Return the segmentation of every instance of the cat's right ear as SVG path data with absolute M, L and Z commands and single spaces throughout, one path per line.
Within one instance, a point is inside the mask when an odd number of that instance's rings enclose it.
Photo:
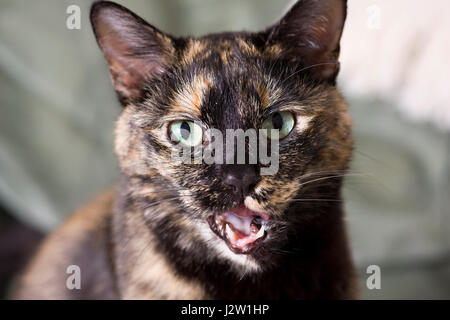
M 298 0 L 291 8 L 276 24 L 265 31 L 261 34 L 266 38 L 266 45 L 278 45 L 282 48 L 279 58 L 283 58 L 293 62 L 300 63 L 304 68 L 313 78 L 334 83 L 339 70 L 339 61 L 340 41 L 344 26 L 347 10 L 347 0 Z
M 127 9 L 117 4 L 106 1 L 101 1 L 93 4 L 90 17 L 94 32 L 98 43 L 108 63 L 112 82 L 121 103 L 124 106 L 140 98 L 147 80 L 160 76 L 165 73 L 173 58 L 175 49 L 173 38 L 157 29 Z

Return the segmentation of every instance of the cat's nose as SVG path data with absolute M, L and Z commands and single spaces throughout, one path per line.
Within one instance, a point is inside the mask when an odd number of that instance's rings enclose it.
M 249 193 L 253 190 L 260 179 L 258 174 L 256 165 L 240 164 L 235 164 L 231 165 L 222 165 L 222 177 L 224 184 L 232 188 L 233 192 L 238 195 L 240 195 L 245 198 Z

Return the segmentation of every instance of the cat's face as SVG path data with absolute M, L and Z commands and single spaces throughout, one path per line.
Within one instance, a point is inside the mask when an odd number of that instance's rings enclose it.
M 338 71 L 339 42 L 345 17 L 345 1 L 329 0 L 318 4 L 314 1 L 301 1 L 278 24 L 261 33 L 231 33 L 194 38 L 173 38 L 152 27 L 122 7 L 108 3 L 94 6 L 92 20 L 99 43 L 108 61 L 114 86 L 124 107 L 117 126 L 116 149 L 123 173 L 136 180 L 134 193 L 146 201 L 148 220 L 177 235 L 171 238 L 182 247 L 188 248 L 201 241 L 206 248 L 215 250 L 217 255 L 258 271 L 271 257 L 272 253 L 282 249 L 299 227 L 321 211 L 316 201 L 338 196 L 340 183 L 326 178 L 330 175 L 340 176 L 347 167 L 351 151 L 350 122 L 344 101 L 333 84 Z M 255 131 L 255 139 L 241 139 L 242 145 L 237 144 L 240 137 L 226 140 L 231 130 Z M 263 142 L 272 152 L 269 162 L 261 161 Z M 176 162 L 173 157 L 183 150 L 193 151 L 192 156 Z M 166 212 L 152 212 L 152 207 L 167 200 Z M 260 135 L 259 129 L 277 129 L 275 136 Z M 213 154 L 214 160 L 194 159 L 197 154 Z M 244 163 L 236 164 L 239 151 L 244 155 Z M 269 167 L 275 169 L 266 174 L 263 170 Z M 212 138 L 212 129 L 220 135 Z M 326 179 L 327 184 L 314 183 Z M 257 161 L 250 162 L 251 153 Z M 223 144 L 213 144 L 222 139 Z

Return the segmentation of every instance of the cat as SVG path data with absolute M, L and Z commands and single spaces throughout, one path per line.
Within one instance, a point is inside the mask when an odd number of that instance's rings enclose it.
M 113 85 L 123 109 L 116 125 L 115 150 L 119 160 L 121 174 L 117 187 L 101 195 L 93 202 L 73 215 L 43 243 L 24 273 L 16 297 L 23 299 L 357 299 L 358 282 L 347 240 L 341 196 L 341 186 L 352 155 L 351 119 L 347 113 L 347 105 L 335 86 L 339 68 L 339 44 L 346 16 L 346 0 L 300 0 L 276 23 L 262 32 L 230 32 L 199 37 L 175 37 L 162 32 L 122 6 L 104 1 L 94 3 L 91 9 L 91 21 L 97 41 L 107 61 Z M 254 146 L 244 145 L 245 163 L 175 163 L 171 157 L 180 145 L 206 150 L 212 142 L 207 134 L 207 127 L 224 133 L 229 129 L 269 129 L 277 134 L 257 139 L 278 145 L 279 164 L 275 173 L 262 175 L 263 164 L 247 161 Z M 68 266 L 80 267 L 79 288 L 68 290 Z

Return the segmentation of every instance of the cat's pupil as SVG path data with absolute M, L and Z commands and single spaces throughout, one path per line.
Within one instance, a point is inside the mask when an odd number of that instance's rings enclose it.
M 272 124 L 274 129 L 281 130 L 283 126 L 283 120 L 281 115 L 279 114 L 281 113 L 275 113 L 272 117 Z
M 180 127 L 180 132 L 183 139 L 187 140 L 189 137 L 191 133 L 191 130 L 189 124 L 185 121 L 183 121 Z

